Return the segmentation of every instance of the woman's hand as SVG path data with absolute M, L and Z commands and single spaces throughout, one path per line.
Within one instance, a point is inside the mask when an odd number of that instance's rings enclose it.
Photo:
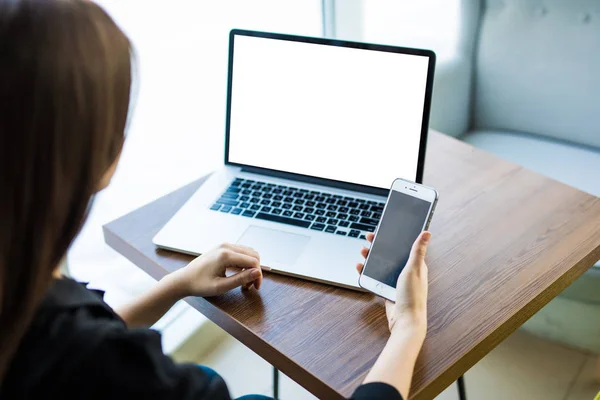
M 208 297 L 220 295 L 232 289 L 242 286 L 246 288 L 253 286 L 258 290 L 262 282 L 262 274 L 259 254 L 251 248 L 239 245 L 224 243 L 218 247 L 196 258 L 185 267 L 171 274 L 173 279 L 177 282 L 176 286 L 182 291 L 182 297 L 189 296 L 195 296 Z M 241 268 L 241 271 L 228 277 L 226 275 L 226 268 Z
M 432 235 L 428 232 L 422 232 L 413 244 L 408 261 L 398 278 L 395 303 L 386 300 L 386 314 L 388 319 L 390 331 L 394 332 L 394 327 L 398 326 L 400 329 L 404 329 L 408 326 L 422 330 L 425 334 L 427 323 L 428 270 L 425 259 L 428 244 Z M 361 250 L 361 255 L 366 258 L 369 252 L 369 248 L 363 247 Z M 361 263 L 356 266 L 357 271 L 361 273 L 365 265 Z M 367 235 L 367 240 L 372 243 L 374 236 L 373 232 Z M 398 321 L 403 321 L 399 325 Z

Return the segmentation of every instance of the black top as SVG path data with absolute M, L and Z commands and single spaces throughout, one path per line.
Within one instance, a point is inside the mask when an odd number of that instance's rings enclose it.
M 200 399 L 229 400 L 231 395 L 222 379 L 209 376 L 195 364 L 177 364 L 162 352 L 160 334 L 152 329 L 128 329 L 123 321 L 103 300 L 104 291 L 88 290 L 84 285 L 69 279 L 61 279 L 54 282 L 38 309 L 27 333 L 23 339 L 0 388 L 0 399 L 43 398 L 129 399 L 133 398 L 156 399 Z M 380 399 L 403 400 L 397 390 L 391 386 L 381 383 L 373 383 L 360 386 L 353 395 L 353 399 Z

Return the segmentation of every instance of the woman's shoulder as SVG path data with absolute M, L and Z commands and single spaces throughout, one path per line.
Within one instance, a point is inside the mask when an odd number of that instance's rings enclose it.
M 24 390 L 32 395 L 50 392 L 67 384 L 78 386 L 73 377 L 83 384 L 90 374 L 82 376 L 82 371 L 94 369 L 94 362 L 105 368 L 110 368 L 105 359 L 111 360 L 115 358 L 114 353 L 122 352 L 130 347 L 146 346 L 145 352 L 151 351 L 160 352 L 160 337 L 158 333 L 147 329 L 129 330 L 118 316 L 103 300 L 103 292 L 87 289 L 86 285 L 69 279 L 57 279 L 51 286 L 37 309 L 28 329 L 19 346 L 3 382 L 0 392 L 0 397 L 7 392 L 20 393 Z

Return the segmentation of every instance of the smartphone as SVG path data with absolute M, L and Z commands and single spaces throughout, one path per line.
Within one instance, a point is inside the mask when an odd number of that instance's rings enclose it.
M 379 224 L 375 232 L 375 236 L 359 280 L 359 286 L 394 302 L 396 298 L 396 286 L 397 280 L 409 257 L 412 245 L 420 233 L 428 228 L 434 212 L 438 197 L 438 193 L 435 189 L 401 179 L 396 179 L 393 183 Z

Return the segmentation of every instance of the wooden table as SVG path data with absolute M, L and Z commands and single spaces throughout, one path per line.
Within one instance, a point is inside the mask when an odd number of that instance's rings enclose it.
M 459 377 L 585 271 L 600 258 L 600 199 L 495 157 L 445 135 L 430 132 L 424 182 L 440 191 L 440 199 L 431 227 L 433 237 L 427 257 L 429 268 L 429 321 L 427 337 L 415 370 L 412 389 L 412 398 L 431 399 Z M 319 398 L 333 399 L 350 395 L 361 382 L 386 343 L 388 330 L 382 301 L 371 295 L 267 273 L 261 292 L 236 290 L 217 298 L 187 298 L 187 302 L 229 333 Z M 107 243 L 156 279 L 185 265 L 191 257 L 155 248 L 150 240 L 202 183 L 201 179 L 104 226 L 105 239 Z

